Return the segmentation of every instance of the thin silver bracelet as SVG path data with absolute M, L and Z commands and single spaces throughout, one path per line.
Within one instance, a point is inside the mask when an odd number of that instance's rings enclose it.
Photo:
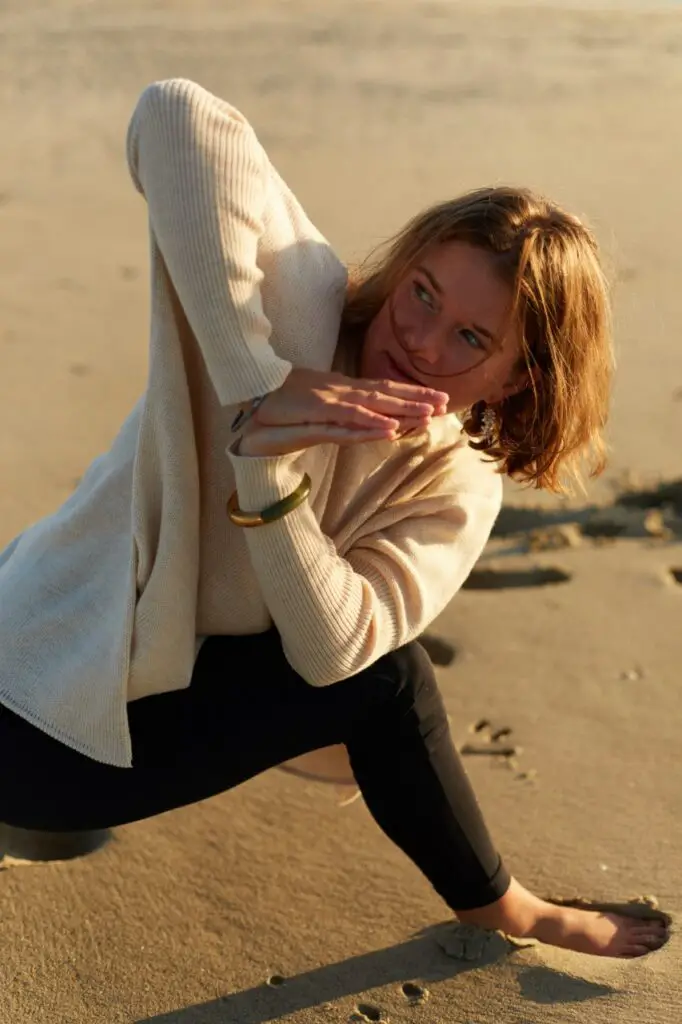
M 232 433 L 236 432 L 247 424 L 267 397 L 269 393 L 257 396 L 252 399 L 248 408 L 240 410 L 234 420 L 232 421 L 230 429 Z

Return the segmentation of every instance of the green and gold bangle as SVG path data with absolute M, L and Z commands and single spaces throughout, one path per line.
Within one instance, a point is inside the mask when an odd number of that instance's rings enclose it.
M 245 512 L 239 508 L 237 490 L 232 494 L 227 504 L 227 511 L 230 521 L 237 526 L 245 528 L 252 528 L 266 525 L 284 517 L 302 504 L 309 495 L 311 488 L 311 480 L 307 472 L 298 487 L 289 495 L 281 499 L 272 505 L 259 512 Z

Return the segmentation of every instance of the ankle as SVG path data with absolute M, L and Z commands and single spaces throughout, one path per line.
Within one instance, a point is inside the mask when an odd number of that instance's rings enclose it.
M 539 923 L 548 915 L 551 906 L 529 892 L 513 878 L 505 894 L 492 904 L 471 910 L 457 912 L 458 919 L 463 923 L 471 923 L 487 929 L 499 930 L 518 937 L 528 936 L 536 930 Z

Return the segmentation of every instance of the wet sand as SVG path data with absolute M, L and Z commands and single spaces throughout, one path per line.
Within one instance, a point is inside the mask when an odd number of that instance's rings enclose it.
M 90 459 L 105 448 L 145 385 L 147 319 L 146 214 L 126 175 L 123 139 L 136 96 L 150 80 L 175 75 L 191 76 L 243 109 L 302 202 L 345 259 L 356 259 L 420 207 L 470 186 L 504 180 L 540 188 L 591 220 L 608 252 L 615 282 L 619 367 L 611 430 L 612 461 L 605 477 L 568 503 L 508 487 L 507 506 L 477 572 L 428 633 L 455 735 L 500 848 L 519 879 L 543 895 L 631 905 L 645 914 L 654 900 L 674 919 L 670 944 L 638 962 L 603 960 L 457 928 L 415 868 L 379 833 L 361 800 L 339 809 L 332 790 L 275 771 L 213 801 L 118 830 L 110 846 L 83 860 L 0 872 L 4 961 L 0 1022 L 199 1024 L 381 1020 L 488 1024 L 562 1022 L 673 1024 L 679 1014 L 682 980 L 676 923 L 682 889 L 682 786 L 678 769 L 682 594 L 682 258 L 676 226 L 682 223 L 682 12 L 649 4 L 594 12 L 564 6 L 441 2 L 263 2 L 247 7 L 207 0 L 129 3 L 10 0 L 0 10 L 2 161 L 0 165 L 0 474 L 0 544 L 65 499 Z

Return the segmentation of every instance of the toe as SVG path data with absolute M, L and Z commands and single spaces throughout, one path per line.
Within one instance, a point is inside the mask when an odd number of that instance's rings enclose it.
M 631 926 L 628 931 L 629 936 L 638 940 L 643 936 L 654 936 L 663 937 L 666 933 L 665 927 L 657 922 L 651 921 L 641 921 Z
M 632 944 L 625 947 L 620 955 L 623 958 L 634 958 L 646 955 L 651 952 L 650 948 L 645 945 L 639 944 Z
M 647 945 L 651 948 L 657 948 L 664 944 L 667 940 L 667 931 L 663 928 L 659 928 L 654 925 L 647 925 L 646 927 L 642 927 L 632 931 L 628 937 L 630 942 L 637 944 L 642 944 Z

